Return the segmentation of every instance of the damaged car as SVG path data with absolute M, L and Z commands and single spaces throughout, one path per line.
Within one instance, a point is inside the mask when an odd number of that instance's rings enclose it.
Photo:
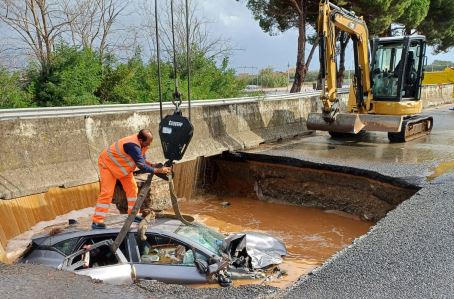
M 117 251 L 113 253 L 111 245 L 120 231 L 121 227 L 110 227 L 104 230 L 89 230 L 72 226 L 55 235 L 47 234 L 33 238 L 31 244 L 19 262 L 41 264 L 85 275 L 108 282 L 116 283 L 139 279 L 155 280 L 167 283 L 194 284 L 217 282 L 224 286 L 230 285 L 232 279 L 250 278 L 263 278 L 265 271 L 281 263 L 287 252 L 285 245 L 279 240 L 267 234 L 255 232 L 238 233 L 227 236 L 201 224 L 186 225 L 171 217 L 156 218 L 154 223 L 148 226 L 145 234 L 146 238 L 139 237 L 137 227 L 132 227 Z

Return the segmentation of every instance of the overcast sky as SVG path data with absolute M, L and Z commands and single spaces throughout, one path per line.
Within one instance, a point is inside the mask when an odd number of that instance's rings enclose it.
M 241 50 L 235 52 L 231 58 L 230 65 L 240 71 L 239 67 L 248 66 L 260 68 L 271 66 L 276 70 L 286 70 L 288 62 L 291 67 L 295 67 L 297 46 L 297 31 L 293 29 L 276 36 L 270 36 L 262 31 L 258 24 L 246 6 L 245 1 L 238 2 L 234 0 L 194 0 L 199 2 L 200 9 L 203 10 L 203 14 L 214 21 L 212 31 L 222 35 L 226 38 L 230 38 L 235 48 L 240 48 Z M 431 54 L 431 48 L 427 53 L 429 65 L 434 59 L 454 61 L 454 49 L 451 49 L 448 53 L 435 56 Z M 314 55 L 313 61 L 310 66 L 310 70 L 318 69 L 318 55 Z M 352 60 L 348 58 L 353 56 L 347 54 L 347 68 L 353 70 L 353 65 Z
M 278 71 L 285 71 L 288 65 L 294 68 L 296 60 L 297 43 L 298 33 L 296 29 L 292 29 L 272 37 L 267 33 L 263 32 L 249 10 L 247 8 L 244 0 L 239 1 L 233 0 L 192 0 L 197 4 L 200 14 L 212 22 L 208 31 L 215 36 L 222 36 L 222 38 L 230 40 L 233 48 L 236 49 L 231 56 L 229 65 L 237 70 L 238 73 L 244 72 L 257 73 L 258 70 L 269 66 Z M 136 24 L 140 29 L 140 24 L 143 14 L 141 14 L 142 8 L 138 4 L 143 0 L 132 0 L 130 6 L 128 15 L 123 19 L 119 21 L 123 26 L 127 24 Z M 431 54 L 430 48 L 427 55 L 429 65 L 434 59 L 454 61 L 454 49 L 446 53 L 435 56 Z M 0 24 L 0 35 L 3 39 L 0 43 L 0 48 L 10 36 L 18 36 L 3 24 Z M 352 52 L 351 48 L 347 53 L 346 62 L 347 69 L 353 69 Z M 318 48 L 311 62 L 310 69 L 313 70 L 318 69 Z M 144 0 L 149 1 L 151 6 L 154 2 L 150 0 Z M 310 49 L 308 48 L 306 52 L 308 54 Z

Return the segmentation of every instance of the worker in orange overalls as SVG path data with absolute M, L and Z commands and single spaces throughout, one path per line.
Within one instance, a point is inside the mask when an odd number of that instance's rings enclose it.
M 146 129 L 141 129 L 139 133 L 122 138 L 102 151 L 98 159 L 98 164 L 100 175 L 100 193 L 98 197 L 92 224 L 92 229 L 106 229 L 104 222 L 105 216 L 108 211 L 114 192 L 116 181 L 120 181 L 126 194 L 128 205 L 128 215 L 131 211 L 137 198 L 138 188 L 133 175 L 133 172 L 137 167 L 144 172 L 149 173 L 158 173 L 167 174 L 171 171 L 171 167 L 158 167 L 159 165 L 146 160 L 145 154 L 153 139 L 151 132 Z

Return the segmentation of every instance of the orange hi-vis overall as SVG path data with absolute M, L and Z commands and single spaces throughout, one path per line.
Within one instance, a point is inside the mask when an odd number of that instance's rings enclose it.
M 102 151 L 98 159 L 98 166 L 100 174 L 100 192 L 95 209 L 95 213 L 92 218 L 94 223 L 103 223 L 107 212 L 111 203 L 117 179 L 120 181 L 126 194 L 128 205 L 128 214 L 130 213 L 137 199 L 138 188 L 133 175 L 133 171 L 136 169 L 136 165 L 133 159 L 123 150 L 123 145 L 127 143 L 132 143 L 137 144 L 140 148 L 140 144 L 137 135 L 131 135 L 123 138 L 112 144 L 106 149 Z M 141 149 L 143 156 L 149 148 L 147 147 Z

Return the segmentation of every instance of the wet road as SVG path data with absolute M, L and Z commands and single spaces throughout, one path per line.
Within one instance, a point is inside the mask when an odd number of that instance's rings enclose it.
M 262 148 L 253 152 L 271 156 L 284 157 L 320 164 L 336 165 L 348 169 L 362 169 L 381 174 L 393 179 L 402 179 L 423 188 L 413 196 L 401 204 L 376 224 L 369 233 L 341 252 L 290 288 L 279 293 L 276 297 L 300 298 L 454 298 L 454 217 L 454 128 L 454 113 L 445 106 L 437 109 L 427 110 L 426 114 L 434 115 L 434 126 L 432 134 L 426 137 L 403 144 L 389 144 L 385 133 L 373 133 L 360 141 L 350 140 L 339 141 L 331 139 L 327 133 L 319 133 L 315 136 L 300 139 L 281 146 Z
M 444 174 L 454 170 L 454 111 L 450 111 L 448 106 L 443 106 L 439 108 L 427 110 L 425 114 L 434 115 L 434 126 L 431 134 L 422 138 L 405 143 L 389 143 L 386 133 L 378 132 L 372 132 L 361 138 L 342 139 L 338 140 L 331 138 L 327 132 L 317 132 L 315 136 L 301 138 L 282 145 L 266 145 L 260 148 L 247 151 L 249 153 L 260 153 L 274 156 L 289 157 L 317 163 L 340 165 L 372 170 L 392 177 L 407 178 L 411 179 L 420 178 L 432 180 Z M 421 180 L 413 183 L 422 184 Z

